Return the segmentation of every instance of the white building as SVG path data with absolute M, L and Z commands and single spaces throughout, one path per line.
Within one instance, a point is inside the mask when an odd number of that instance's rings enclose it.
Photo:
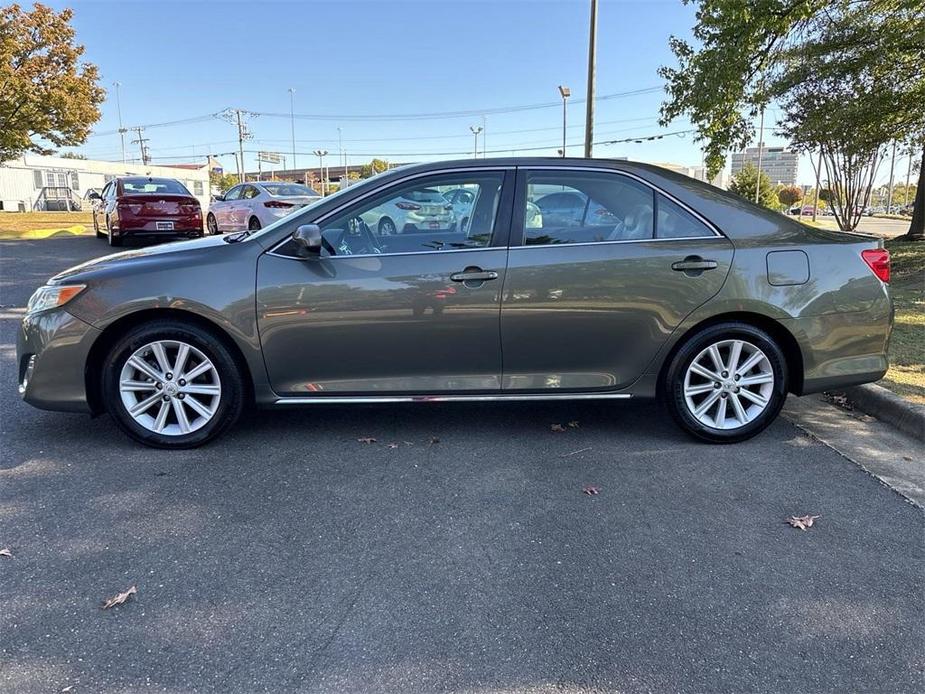
M 75 159 L 27 154 L 19 158 L 0 164 L 0 211 L 62 210 L 76 209 L 76 203 L 89 210 L 86 200 L 90 190 L 99 192 L 108 181 L 120 176 L 145 176 L 171 178 L 181 181 L 200 202 L 204 212 L 210 203 L 209 168 L 207 163 L 189 165 L 163 166 Z
M 728 182 L 724 171 L 722 171 L 712 180 L 707 180 L 707 170 L 705 166 L 689 166 L 680 164 L 660 162 L 656 162 L 655 165 L 680 173 L 701 181 L 707 182 L 717 187 L 724 189 L 728 187 Z
M 795 185 L 797 179 L 799 156 L 796 152 L 789 151 L 783 147 L 766 147 L 763 143 L 758 147 L 749 147 L 743 152 L 733 153 L 731 157 L 731 175 L 734 176 L 749 164 L 757 168 L 760 154 L 761 171 L 766 174 L 773 184 Z

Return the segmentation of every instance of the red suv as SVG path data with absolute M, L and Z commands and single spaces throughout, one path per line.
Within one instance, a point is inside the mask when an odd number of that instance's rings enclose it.
M 109 182 L 98 196 L 91 195 L 91 199 L 99 199 L 93 210 L 94 229 L 98 238 L 108 237 L 110 246 L 121 246 L 125 237 L 198 237 L 203 235 L 203 216 L 199 201 L 177 180 L 165 178 L 137 177 L 123 177 Z

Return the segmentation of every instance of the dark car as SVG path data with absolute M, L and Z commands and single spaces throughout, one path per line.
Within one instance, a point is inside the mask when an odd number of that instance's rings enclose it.
M 111 246 L 121 246 L 126 238 L 195 238 L 203 235 L 203 217 L 200 203 L 183 184 L 174 179 L 145 177 L 126 177 L 115 179 L 106 184 L 101 193 L 90 198 L 99 201 L 93 208 L 93 223 L 97 238 L 107 238 Z
M 196 446 L 231 428 L 247 403 L 268 407 L 338 403 L 661 398 L 682 428 L 707 442 L 733 442 L 756 435 L 774 420 L 789 392 L 800 395 L 877 380 L 885 373 L 893 312 L 888 290 L 889 256 L 880 238 L 813 228 L 701 182 L 654 166 L 615 161 L 556 158 L 477 160 L 411 166 L 389 171 L 325 198 L 257 231 L 245 231 L 99 258 L 61 273 L 35 292 L 23 319 L 17 346 L 20 389 L 26 402 L 45 409 L 107 413 L 126 433 L 145 444 L 168 448 Z M 467 225 L 401 234 L 384 233 L 366 221 L 371 213 L 425 191 L 445 192 L 462 188 L 476 193 Z M 528 212 L 552 190 L 585 201 L 581 216 Z

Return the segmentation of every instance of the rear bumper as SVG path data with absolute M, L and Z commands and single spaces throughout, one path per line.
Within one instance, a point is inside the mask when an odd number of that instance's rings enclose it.
M 802 387 L 798 389 L 800 395 L 847 387 L 876 381 L 883 377 L 889 366 L 888 354 L 889 340 L 893 322 L 892 303 L 888 299 L 867 311 L 831 314 L 780 321 L 790 331 L 800 345 L 803 363 Z
M 76 412 L 91 412 L 86 391 L 85 367 L 90 349 L 101 332 L 61 308 L 24 317 L 17 336 L 17 358 L 19 391 L 24 401 L 40 409 Z

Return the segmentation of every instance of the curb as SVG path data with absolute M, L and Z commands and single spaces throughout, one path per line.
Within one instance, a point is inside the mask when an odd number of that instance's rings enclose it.
M 921 441 L 925 441 L 925 406 L 912 403 L 894 394 L 886 388 L 872 383 L 846 389 L 845 394 L 851 403 L 861 410 L 893 426 L 903 432 Z
M 20 232 L 9 232 L 0 230 L 0 240 L 33 240 L 57 237 L 88 235 L 93 234 L 93 230 L 92 226 L 78 225 L 67 227 L 63 227 L 44 229 L 36 229 Z

